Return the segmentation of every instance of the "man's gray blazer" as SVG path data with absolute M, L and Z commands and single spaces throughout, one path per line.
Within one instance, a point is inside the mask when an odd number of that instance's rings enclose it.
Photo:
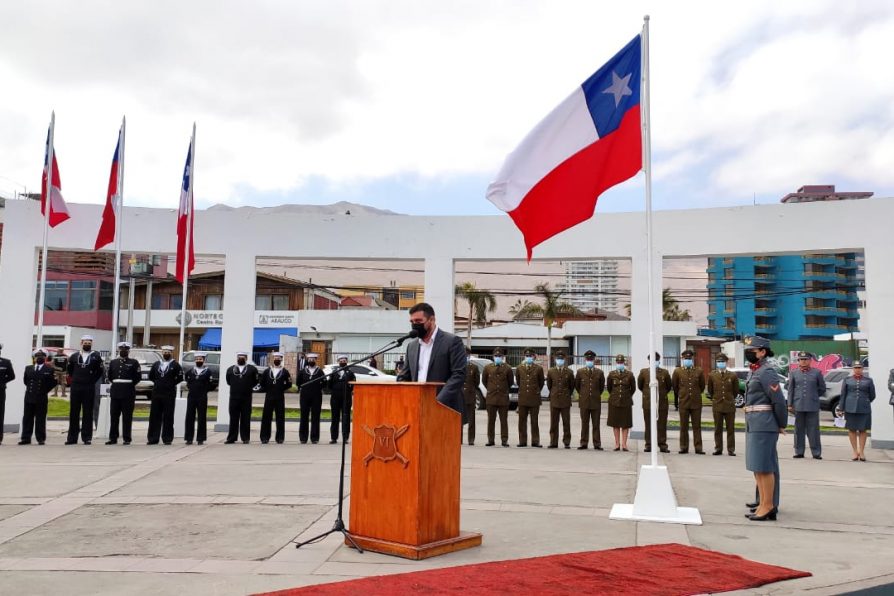
M 438 328 L 429 362 L 427 381 L 446 383 L 438 390 L 437 397 L 438 401 L 461 413 L 464 409 L 464 403 L 462 391 L 466 370 L 466 355 L 462 339 Z M 407 345 L 407 357 L 403 368 L 399 373 L 396 380 L 406 382 L 418 382 L 419 340 L 414 338 Z

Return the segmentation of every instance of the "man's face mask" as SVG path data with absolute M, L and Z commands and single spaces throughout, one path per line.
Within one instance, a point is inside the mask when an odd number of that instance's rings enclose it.
M 347 366 L 347 360 L 340 360 L 339 362 L 339 366 L 343 368 Z M 400 366 L 398 363 L 398 367 Z
M 241 366 L 246 364 L 246 358 L 244 357 L 238 357 L 237 360 L 237 364 L 239 364 Z
M 559 359 L 556 359 L 556 366 L 559 367 L 563 367 L 565 364 L 565 360 L 561 358 L 557 358 Z
M 595 364 L 595 361 L 593 360 L 586 360 L 586 366 L 589 368 L 594 368 Z
M 121 349 L 120 351 L 119 349 L 119 354 L 120 358 L 128 358 L 129 354 L 129 350 L 125 349 Z
M 525 363 L 529 365 L 533 364 L 534 362 L 534 357 L 532 356 L 526 356 L 525 359 Z
M 688 368 L 693 366 L 693 360 L 688 358 L 682 360 L 682 364 L 683 366 Z
M 718 361 L 717 363 L 716 361 L 716 368 L 721 371 L 726 369 L 726 362 L 722 361 Z
M 82 350 L 86 352 L 88 352 L 92 350 L 92 343 L 88 342 L 82 344 Z
M 411 328 L 417 333 L 417 337 L 423 338 L 427 335 L 427 331 L 425 322 L 415 322 L 411 324 Z
M 203 367 L 204 363 L 204 360 L 200 358 L 197 358 L 195 362 L 196 363 L 196 367 L 200 368 Z
M 36 357 L 35 360 L 38 365 L 42 365 L 46 360 L 45 356 L 41 355 L 40 355 Z
M 623 363 L 617 363 L 616 366 L 616 370 L 621 371 L 623 372 L 626 368 L 625 364 Z
M 497 365 L 499 365 L 503 363 L 503 358 L 499 356 L 495 356 L 494 359 L 494 363 Z
M 307 362 L 308 366 L 311 367 L 315 367 L 316 365 L 316 360 L 314 359 L 308 359 Z
M 172 355 L 170 352 L 167 352 L 163 353 L 163 359 L 166 361 L 170 361 L 172 357 Z
M 282 360 L 278 358 L 273 360 L 273 365 L 276 367 L 280 367 L 282 363 Z

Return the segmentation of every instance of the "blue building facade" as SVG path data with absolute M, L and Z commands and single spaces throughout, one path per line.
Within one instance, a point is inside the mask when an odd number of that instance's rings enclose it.
M 703 335 L 729 338 L 756 334 L 772 339 L 786 340 L 807 339 L 830 339 L 836 334 L 857 331 L 859 320 L 858 309 L 860 302 L 857 292 L 862 286 L 857 253 L 711 258 L 708 262 L 709 327 L 699 331 Z

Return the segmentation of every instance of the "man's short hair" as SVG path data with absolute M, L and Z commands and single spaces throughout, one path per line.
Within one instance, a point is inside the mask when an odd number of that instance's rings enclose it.
M 435 317 L 435 312 L 433 308 L 430 304 L 423 302 L 416 304 L 409 309 L 409 314 L 414 314 L 421 311 L 428 317 Z

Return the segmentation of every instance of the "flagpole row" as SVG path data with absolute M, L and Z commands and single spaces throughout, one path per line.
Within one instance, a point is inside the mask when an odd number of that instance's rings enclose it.
M 53 111 L 51 115 L 50 127 L 48 136 L 46 161 L 47 175 L 47 181 L 43 205 L 44 217 L 44 223 L 40 281 L 38 305 L 38 316 L 37 333 L 34 348 L 43 348 L 43 334 L 46 288 L 46 282 L 48 263 L 48 243 L 49 221 L 52 201 L 51 201 L 54 176 L 53 176 L 55 112 Z
M 115 201 L 115 214 L 116 220 L 115 243 L 115 276 L 113 302 L 112 343 L 110 353 L 114 355 L 116 351 L 119 329 L 120 292 L 121 280 L 121 239 L 124 221 L 123 212 L 124 164 L 126 128 L 126 117 L 123 117 L 119 137 L 118 176 Z M 142 343 L 146 343 L 147 337 Z

